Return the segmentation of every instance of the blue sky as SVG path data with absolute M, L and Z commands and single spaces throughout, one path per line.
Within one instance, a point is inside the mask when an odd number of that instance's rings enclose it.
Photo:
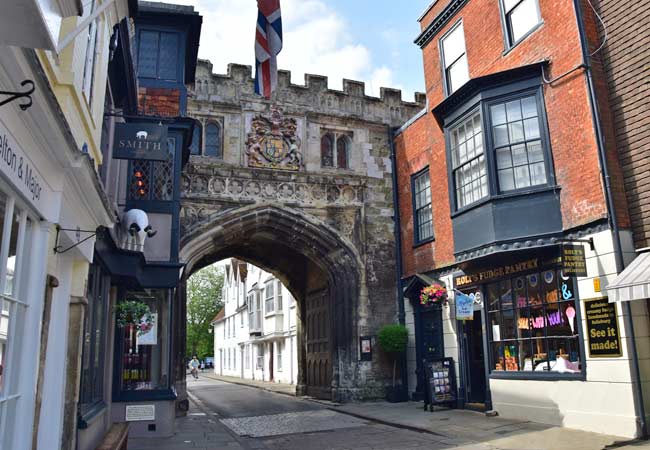
M 413 92 L 424 90 L 421 51 L 413 42 L 419 31 L 418 18 L 432 0 L 404 0 L 400 2 L 385 0 L 281 0 L 284 28 L 284 48 L 278 59 L 280 68 L 292 71 L 292 81 L 297 84 L 304 84 L 304 72 L 328 75 L 330 88 L 340 89 L 342 77 L 366 82 L 366 94 L 378 95 L 380 86 L 402 88 L 404 100 L 413 100 Z M 225 73 L 229 62 L 254 65 L 254 32 L 256 12 L 256 0 L 166 0 L 175 3 L 193 5 L 204 17 L 199 57 L 211 60 L 217 73 Z

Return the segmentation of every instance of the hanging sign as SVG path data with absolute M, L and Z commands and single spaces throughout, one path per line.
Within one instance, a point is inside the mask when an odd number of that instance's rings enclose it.
M 459 320 L 472 320 L 474 315 L 474 295 L 471 296 L 458 292 L 455 294 L 456 314 L 456 318 Z
M 167 146 L 168 128 L 164 125 L 160 125 L 152 123 L 119 123 L 115 125 L 115 134 L 113 154 L 113 158 L 120 159 L 154 160 L 163 161 L 168 159 L 169 152 Z
M 588 276 L 585 255 L 585 248 L 581 245 L 562 245 L 562 260 L 563 272 L 565 276 L 569 276 L 584 277 Z
M 585 305 L 589 350 L 589 355 L 594 358 L 603 357 L 618 357 L 622 356 L 622 352 L 619 332 L 616 303 L 609 303 L 607 298 L 583 302 Z

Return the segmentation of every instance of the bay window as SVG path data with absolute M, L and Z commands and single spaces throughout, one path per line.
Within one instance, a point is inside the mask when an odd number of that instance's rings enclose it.
M 467 119 L 452 129 L 450 133 L 451 139 L 452 174 L 455 186 L 456 204 L 459 209 L 476 202 L 488 195 L 488 185 L 485 156 L 483 145 L 483 136 L 480 112 L 475 112 Z

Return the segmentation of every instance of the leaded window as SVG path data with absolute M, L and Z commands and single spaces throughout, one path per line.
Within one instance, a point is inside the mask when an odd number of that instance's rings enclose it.
M 546 184 L 547 180 L 546 165 L 540 130 L 540 119 L 535 95 L 496 104 L 490 105 L 490 114 L 494 147 L 498 174 L 499 188 L 501 192 Z
M 456 208 L 460 209 L 476 202 L 483 198 L 488 196 L 488 181 L 484 151 L 481 118 L 480 112 L 476 112 L 453 128 L 450 133 L 452 168 L 452 174 L 455 186 Z
M 321 139 L 321 163 L 322 167 L 334 167 L 334 150 L 333 137 L 329 134 L 324 134 Z
M 491 372 L 547 372 L 580 373 L 582 366 L 582 350 L 580 342 L 577 314 L 579 307 L 576 303 L 575 293 L 575 284 L 572 278 L 564 277 L 560 270 L 551 269 L 507 279 L 487 285 L 487 303 L 491 359 Z
M 221 131 L 220 126 L 214 123 L 210 123 L 206 125 L 205 132 L 205 140 L 204 155 L 218 158 L 222 158 L 221 141 Z
M 415 237 L 416 243 L 422 242 L 433 238 L 433 224 L 432 215 L 431 194 L 430 175 L 428 169 L 413 177 L 413 183 L 412 181 L 413 191 L 414 213 L 414 221 Z
M 444 69 L 447 94 L 451 94 L 464 84 L 469 80 L 469 71 L 465 45 L 463 24 L 462 21 L 441 39 L 442 60 Z
M 171 136 L 168 140 L 168 159 L 165 161 L 157 161 L 135 160 L 131 161 L 131 178 L 129 190 L 129 199 L 134 200 L 154 200 L 169 201 L 173 200 L 174 194 L 174 162 L 176 150 L 176 139 Z
M 503 4 L 504 22 L 506 26 L 506 31 L 508 46 L 513 46 L 522 39 L 541 22 L 541 15 L 539 7 L 538 0 L 503 0 Z
M 138 65 L 138 74 L 140 77 L 174 81 L 177 81 L 179 77 L 179 64 L 180 38 L 178 33 L 172 32 L 164 32 L 149 30 L 141 30 L 139 34 Z
M 345 169 L 349 168 L 349 139 L 345 136 L 340 136 L 337 140 L 337 167 Z
M 195 123 L 192 139 L 192 143 L 190 147 L 190 151 L 192 155 L 200 155 L 201 151 L 201 146 L 202 128 L 199 123 Z

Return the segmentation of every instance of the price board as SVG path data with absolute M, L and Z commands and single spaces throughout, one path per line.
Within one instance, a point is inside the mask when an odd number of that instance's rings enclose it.
M 442 358 L 431 361 L 425 361 L 424 363 L 427 380 L 427 388 L 428 392 L 425 401 L 425 410 L 428 403 L 431 409 L 435 405 L 440 405 L 453 406 L 457 399 L 457 394 L 455 370 L 455 366 L 452 358 Z

